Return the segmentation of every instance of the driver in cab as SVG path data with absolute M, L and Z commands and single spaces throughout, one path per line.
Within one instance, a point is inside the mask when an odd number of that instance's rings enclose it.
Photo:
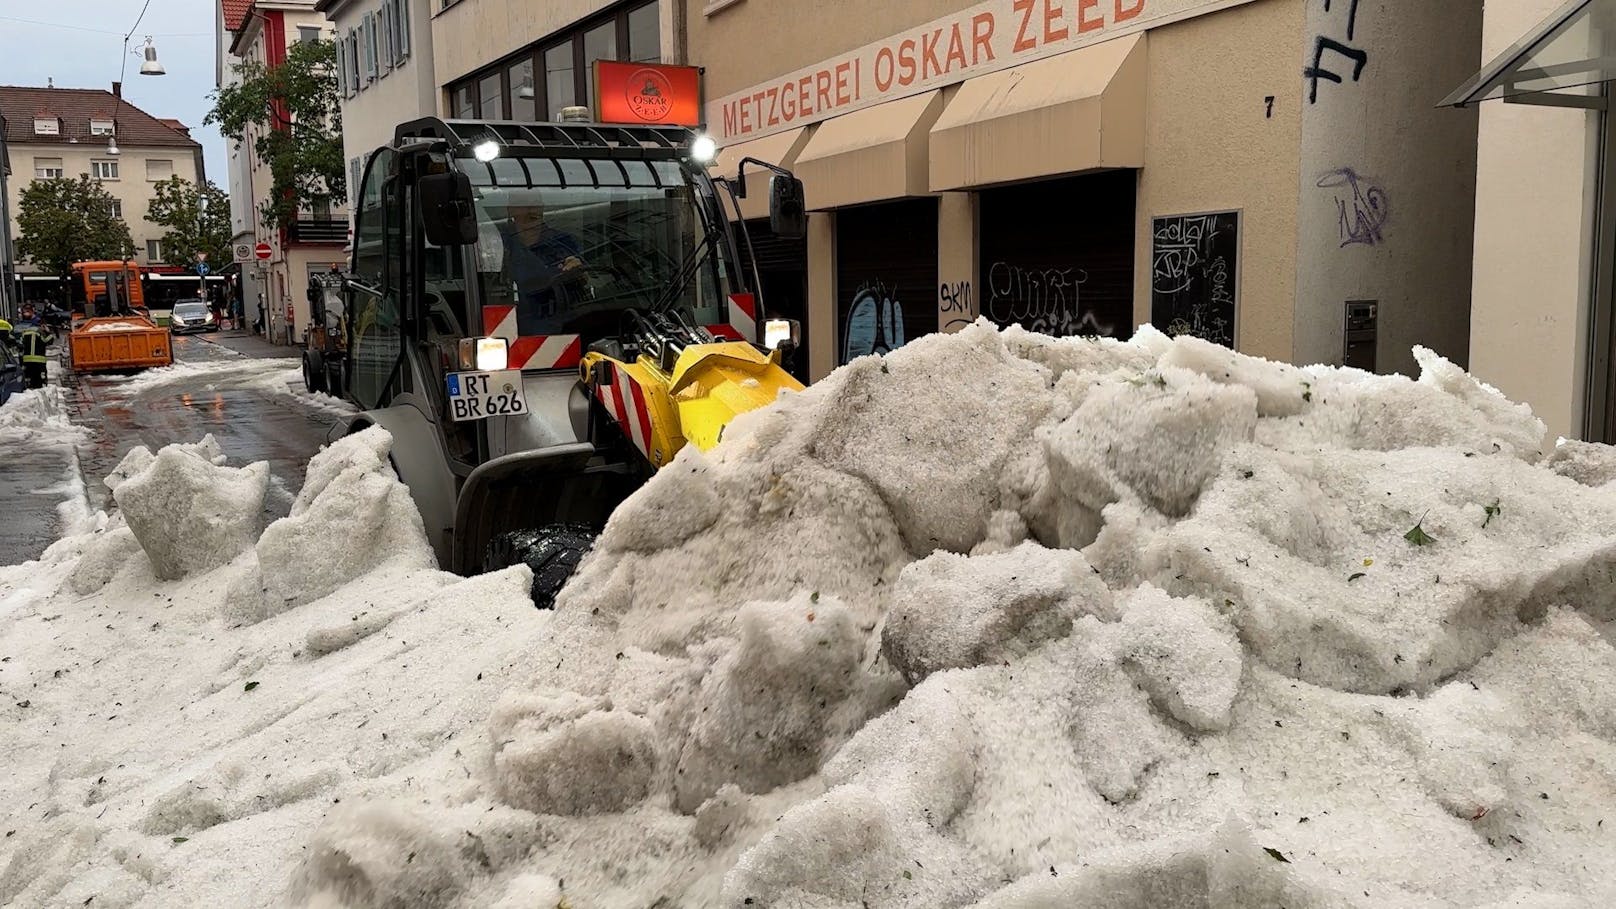
M 544 334 L 552 330 L 556 318 L 577 303 L 574 298 L 580 293 L 571 286 L 583 279 L 585 268 L 578 243 L 572 235 L 545 222 L 543 206 L 536 203 L 509 206 L 507 220 L 499 227 L 505 254 L 505 268 L 520 294 L 517 312 L 519 333 L 523 335 Z

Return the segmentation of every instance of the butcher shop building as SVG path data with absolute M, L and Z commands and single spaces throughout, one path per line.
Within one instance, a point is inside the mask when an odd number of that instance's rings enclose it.
M 674 54 L 704 68 L 707 128 L 722 146 L 717 169 L 732 176 L 743 156 L 784 164 L 804 180 L 811 216 L 805 241 L 768 233 L 766 172 L 747 169 L 748 191 L 737 216 L 748 220 L 770 312 L 803 319 L 811 373 L 817 378 L 850 358 L 985 318 L 1056 334 L 1130 335 L 1138 324 L 1207 337 L 1251 354 L 1303 363 L 1343 363 L 1383 372 L 1413 369 L 1410 347 L 1422 343 L 1463 364 L 1468 355 L 1477 144 L 1476 113 L 1435 107 L 1481 60 L 1482 10 L 1475 0 L 907 0 L 825 0 L 811 5 L 763 0 L 685 0 Z

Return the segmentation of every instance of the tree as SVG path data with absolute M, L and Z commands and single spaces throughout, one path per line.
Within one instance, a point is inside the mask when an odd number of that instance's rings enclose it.
M 268 166 L 271 176 L 270 192 L 259 209 L 264 226 L 289 229 L 301 208 L 310 209 L 344 202 L 346 191 L 334 43 L 324 41 L 306 41 L 293 45 L 283 62 L 269 67 L 252 60 L 234 66 L 241 83 L 219 89 L 213 96 L 215 105 L 203 122 L 218 125 L 223 134 L 235 142 L 249 142 L 258 159 Z
M 175 176 L 155 185 L 155 196 L 146 219 L 167 229 L 160 242 L 168 264 L 184 267 L 192 266 L 195 252 L 204 252 L 216 268 L 229 260 L 232 225 L 227 194 L 210 182 L 200 188 L 181 177 Z
M 48 272 L 64 277 L 70 276 L 72 262 L 90 260 L 124 260 L 134 255 L 134 246 L 126 223 L 114 215 L 114 197 L 86 174 L 75 178 L 59 178 L 36 180 L 26 186 L 19 198 L 17 253 Z

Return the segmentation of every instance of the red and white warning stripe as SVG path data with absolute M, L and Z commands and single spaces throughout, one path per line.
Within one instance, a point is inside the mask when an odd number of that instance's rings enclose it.
M 643 390 L 628 374 L 609 362 L 601 362 L 598 368 L 596 390 L 597 399 L 617 421 L 631 441 L 649 458 L 651 454 L 651 421 Z
M 758 339 L 756 297 L 751 294 L 730 294 L 729 299 L 729 323 L 706 326 L 706 330 L 717 339 L 728 341 L 747 341 L 755 343 Z
M 581 338 L 574 334 L 522 336 L 518 334 L 516 307 L 507 305 L 489 305 L 483 307 L 483 325 L 487 336 L 507 339 L 509 346 L 508 368 L 533 370 L 575 368 L 582 359 Z

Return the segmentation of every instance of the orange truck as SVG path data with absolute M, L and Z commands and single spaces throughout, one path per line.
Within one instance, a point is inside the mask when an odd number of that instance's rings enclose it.
M 72 304 L 75 320 L 67 341 L 67 350 L 72 368 L 80 372 L 123 370 L 172 365 L 173 359 L 169 331 L 156 325 L 145 306 L 139 265 L 133 261 L 87 261 L 72 264 Z

